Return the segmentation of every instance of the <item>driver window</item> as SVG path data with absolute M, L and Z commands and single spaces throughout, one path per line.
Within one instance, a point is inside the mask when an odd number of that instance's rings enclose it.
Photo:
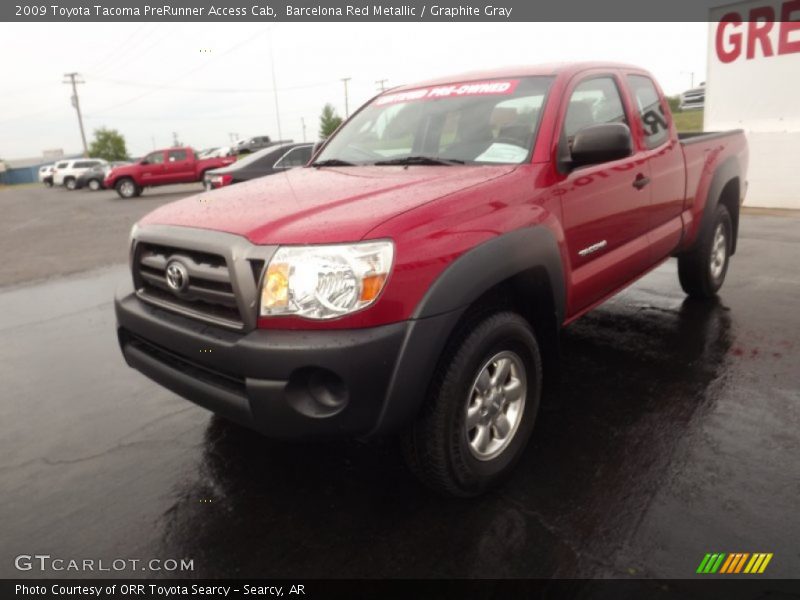
M 148 154 L 145 159 L 148 164 L 164 164 L 164 156 L 163 152 L 153 152 L 155 153 Z
M 570 98 L 564 125 L 564 134 L 570 149 L 575 135 L 580 130 L 589 126 L 607 123 L 619 123 L 628 124 L 619 91 L 612 77 L 598 77 L 580 83 L 574 90 Z

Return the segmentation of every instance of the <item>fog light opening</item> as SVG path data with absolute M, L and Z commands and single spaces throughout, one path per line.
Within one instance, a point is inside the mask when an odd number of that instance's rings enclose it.
M 347 386 L 336 374 L 321 368 L 311 367 L 301 369 L 293 373 L 286 387 L 286 394 L 287 402 L 298 412 L 306 416 L 314 418 L 324 418 L 332 416 L 342 411 L 349 401 Z

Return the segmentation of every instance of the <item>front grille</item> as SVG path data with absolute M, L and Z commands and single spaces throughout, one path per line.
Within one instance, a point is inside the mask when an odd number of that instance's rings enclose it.
M 133 274 L 138 296 L 143 300 L 164 308 L 196 318 L 235 329 L 242 329 L 244 325 L 232 281 L 231 273 L 224 257 L 220 255 L 196 250 L 143 242 L 138 242 L 134 253 Z M 173 260 L 184 266 L 188 275 L 188 285 L 181 291 L 174 291 L 167 282 L 167 267 Z

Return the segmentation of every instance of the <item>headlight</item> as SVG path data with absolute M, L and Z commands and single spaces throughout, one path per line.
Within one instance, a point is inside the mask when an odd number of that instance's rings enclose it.
M 375 301 L 384 287 L 392 266 L 394 247 L 391 241 L 378 241 L 343 245 L 315 246 L 290 246 L 280 247 L 269 263 L 262 285 L 260 309 L 260 316 L 279 316 L 294 315 L 312 319 L 331 319 L 363 309 Z

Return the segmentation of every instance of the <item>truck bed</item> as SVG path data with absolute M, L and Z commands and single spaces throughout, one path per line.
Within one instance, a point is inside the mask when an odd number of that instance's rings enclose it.
M 714 178 L 717 173 L 723 176 L 727 173 L 746 173 L 748 160 L 747 143 L 743 129 L 722 131 L 679 133 L 678 136 L 684 156 L 686 182 L 684 208 L 684 217 L 687 229 L 683 244 L 684 248 L 694 242 L 698 233 L 708 196 L 719 195 L 722 190 L 713 189 L 716 184 Z M 739 186 L 739 202 L 743 199 L 747 181 L 737 182 Z M 734 217 L 734 227 L 738 227 L 738 218 Z
M 745 132 L 741 129 L 736 129 L 732 130 L 729 130 L 713 132 L 678 132 L 678 137 L 680 142 L 685 145 L 697 143 L 738 134 L 742 134 Z

